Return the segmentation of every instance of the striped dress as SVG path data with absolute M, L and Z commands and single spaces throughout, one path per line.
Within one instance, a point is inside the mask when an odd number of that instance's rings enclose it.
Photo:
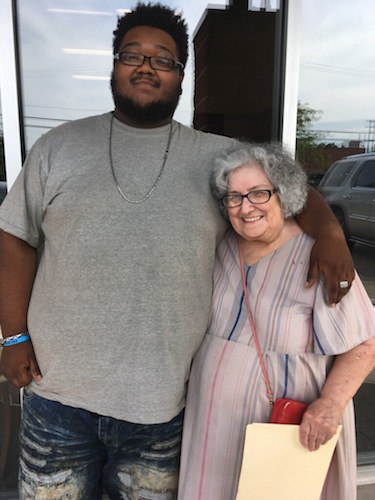
M 237 237 L 230 229 L 218 248 L 215 265 L 213 298 L 207 333 L 193 363 L 189 384 L 184 425 L 179 492 L 179 500 L 234 500 L 236 496 L 242 456 L 246 424 L 256 422 L 268 422 L 271 410 L 244 300 L 238 254 Z M 310 403 L 318 397 L 336 353 L 343 353 L 374 336 L 375 315 L 373 305 L 357 275 L 350 291 L 335 308 L 327 307 L 326 290 L 323 281 L 309 289 L 304 288 L 313 241 L 306 233 L 301 233 L 251 267 L 245 267 L 250 306 L 267 370 L 275 397 L 288 397 Z M 356 447 L 353 404 L 347 406 L 342 420 L 343 428 L 327 477 L 321 499 L 329 500 L 354 500 L 356 496 Z

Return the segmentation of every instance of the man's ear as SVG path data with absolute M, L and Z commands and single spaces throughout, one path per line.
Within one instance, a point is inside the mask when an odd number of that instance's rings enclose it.
M 184 72 L 181 72 L 180 79 L 180 96 L 182 93 L 182 84 L 185 74 Z

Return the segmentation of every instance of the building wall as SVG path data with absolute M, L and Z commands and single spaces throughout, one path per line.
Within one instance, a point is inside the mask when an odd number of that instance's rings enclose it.
M 275 97 L 275 87 L 281 92 L 282 86 L 279 76 L 278 66 L 283 45 L 275 43 L 277 36 L 277 24 L 282 12 L 250 11 L 240 5 L 226 10 L 207 9 L 199 27 L 194 36 L 195 67 L 194 126 L 199 129 L 229 136 L 242 137 L 250 140 L 261 141 L 280 138 L 281 125 L 278 121 L 280 103 Z M 277 131 L 277 137 L 273 137 L 273 124 Z

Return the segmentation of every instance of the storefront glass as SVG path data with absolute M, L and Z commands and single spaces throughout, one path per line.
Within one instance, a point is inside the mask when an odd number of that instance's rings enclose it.
M 163 1 L 182 12 L 188 23 L 190 36 L 189 60 L 185 70 L 182 95 L 174 118 L 184 124 L 228 135 L 241 136 L 259 140 L 278 139 L 280 130 L 280 103 L 275 95 L 280 76 L 280 61 L 284 52 L 275 44 L 281 28 L 277 17 L 280 1 L 234 1 L 216 0 L 213 6 L 199 0 Z M 86 116 L 104 113 L 113 109 L 110 87 L 110 77 L 112 66 L 112 34 L 119 16 L 137 2 L 125 0 L 17 0 L 20 53 L 22 100 L 26 150 L 43 134 L 57 125 Z M 302 107 L 311 108 L 321 119 L 308 125 L 337 150 L 351 144 L 369 150 L 374 148 L 373 135 L 375 109 L 371 108 L 375 89 L 373 49 L 373 27 L 375 23 L 375 11 L 371 0 L 346 1 L 340 0 L 302 0 L 302 10 L 299 97 Z M 355 397 L 357 418 L 358 464 L 375 464 L 375 429 L 372 416 L 375 405 L 375 375 L 371 375 Z M 353 251 L 354 260 L 370 296 L 375 299 L 374 249 L 357 245 Z M 200 42 L 207 34 L 218 39 L 214 46 L 226 55 L 224 65 L 217 67 L 213 57 L 205 59 L 200 52 Z M 253 42 L 245 38 L 244 13 L 248 13 L 248 3 L 252 6 L 263 31 Z M 211 88 L 204 76 L 209 71 L 222 71 Z M 208 17 L 221 29 L 210 32 L 206 22 Z M 238 57 L 241 64 L 238 72 L 229 64 Z M 327 162 L 314 166 L 315 172 L 327 167 Z M 256 7 L 268 7 L 257 14 Z M 223 36 L 234 36 L 223 42 Z M 227 4 L 233 8 L 224 11 Z M 266 97 L 259 94 L 262 88 Z

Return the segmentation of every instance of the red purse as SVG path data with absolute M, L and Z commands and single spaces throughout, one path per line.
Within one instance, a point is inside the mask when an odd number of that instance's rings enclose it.
M 269 423 L 290 424 L 300 424 L 304 413 L 308 405 L 302 402 L 291 399 L 285 398 L 277 398 L 273 405 L 273 407 Z
M 277 398 L 275 402 L 271 388 L 257 336 L 250 309 L 248 298 L 245 276 L 243 267 L 242 254 L 240 242 L 240 238 L 238 241 L 239 255 L 241 270 L 244 294 L 254 338 L 267 388 L 267 393 L 270 403 L 273 407 L 269 423 L 288 424 L 300 424 L 304 413 L 308 405 L 302 402 L 287 398 Z

